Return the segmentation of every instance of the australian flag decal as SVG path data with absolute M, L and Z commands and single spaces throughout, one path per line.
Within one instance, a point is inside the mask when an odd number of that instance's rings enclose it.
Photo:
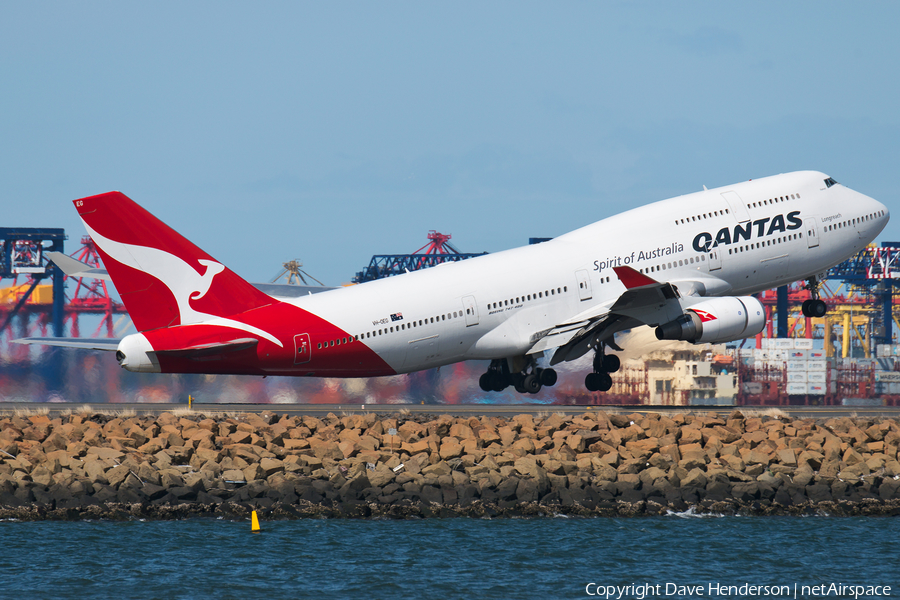
M 403 318 L 402 313 L 395 313 L 390 315 L 391 321 L 394 322 L 398 321 L 403 320 Z

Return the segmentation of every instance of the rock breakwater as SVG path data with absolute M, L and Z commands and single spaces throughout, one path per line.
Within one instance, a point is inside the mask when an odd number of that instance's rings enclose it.
M 254 509 L 271 518 L 326 517 L 512 516 L 517 515 L 639 515 L 686 511 L 761 514 L 900 514 L 900 424 L 891 419 L 838 418 L 823 420 L 732 414 L 615 414 L 591 410 L 577 416 L 564 415 L 466 418 L 365 414 L 292 417 L 271 412 L 236 416 L 164 413 L 158 416 L 120 416 L 84 413 L 0 417 L 0 518 L 51 519 L 213 516 L 242 517 Z

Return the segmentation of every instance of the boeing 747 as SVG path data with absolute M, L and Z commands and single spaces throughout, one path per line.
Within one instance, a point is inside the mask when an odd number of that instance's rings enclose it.
M 418 371 L 467 360 L 491 361 L 479 384 L 484 391 L 500 391 L 511 385 L 520 393 L 535 393 L 557 381 L 554 365 L 593 353 L 593 368 L 584 381 L 589 391 L 607 391 L 618 366 L 616 334 L 642 325 L 654 328 L 658 339 L 723 343 L 753 336 L 765 328 L 765 311 L 754 293 L 799 280 L 807 280 L 813 297 L 802 306 L 806 316 L 824 316 L 827 306 L 818 296 L 818 285 L 827 270 L 858 252 L 881 232 L 890 218 L 886 205 L 842 185 L 824 173 L 804 171 L 774 176 L 681 196 L 630 210 L 541 243 L 361 284 L 298 296 L 250 284 L 124 195 L 114 191 L 73 201 L 107 270 L 79 271 L 82 276 L 111 277 L 138 332 L 118 340 L 26 338 L 19 342 L 112 350 L 122 368 L 136 372 L 272 375 L 312 377 L 378 377 Z

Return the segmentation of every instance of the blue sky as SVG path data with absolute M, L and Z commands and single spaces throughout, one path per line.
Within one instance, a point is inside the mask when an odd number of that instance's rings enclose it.
M 896 209 L 900 122 L 897 112 L 900 4 L 887 2 L 487 3 L 228 3 L 7 2 L 0 5 L 0 166 L 2 226 L 65 227 L 71 253 L 84 233 L 70 200 L 114 189 L 121 190 L 247 279 L 263 282 L 277 274 L 283 261 L 300 256 L 309 272 L 330 285 L 346 282 L 377 253 L 408 253 L 423 245 L 429 229 L 450 233 L 461 251 L 496 251 L 526 243 L 529 237 L 551 237 L 634 206 L 700 189 L 800 169 L 818 169 Z M 881 238 L 900 240 L 900 219 L 895 218 Z

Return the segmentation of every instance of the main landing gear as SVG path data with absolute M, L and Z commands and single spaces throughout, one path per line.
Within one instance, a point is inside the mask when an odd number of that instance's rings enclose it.
M 827 306 L 825 302 L 820 299 L 818 291 L 819 281 L 817 277 L 813 277 L 808 280 L 807 290 L 808 288 L 812 297 L 802 303 L 802 314 L 806 317 L 821 318 L 827 313 Z
M 617 355 L 609 354 L 605 354 L 605 346 L 599 346 L 596 352 L 593 361 L 594 372 L 588 374 L 585 378 L 585 385 L 588 391 L 594 392 L 597 391 L 605 392 L 612 388 L 612 379 L 610 374 L 619 370 L 620 366 L 620 360 Z
M 514 372 L 510 368 L 510 361 L 506 359 L 495 359 L 491 363 L 487 372 L 480 377 L 479 384 L 482 390 L 487 392 L 491 391 L 500 392 L 510 385 L 513 385 L 517 392 L 534 394 L 539 392 L 543 386 L 552 387 L 557 381 L 557 372 L 551 368 L 538 368 L 533 358 L 525 360 L 521 369 Z M 513 362 L 523 362 L 520 360 L 513 360 Z

